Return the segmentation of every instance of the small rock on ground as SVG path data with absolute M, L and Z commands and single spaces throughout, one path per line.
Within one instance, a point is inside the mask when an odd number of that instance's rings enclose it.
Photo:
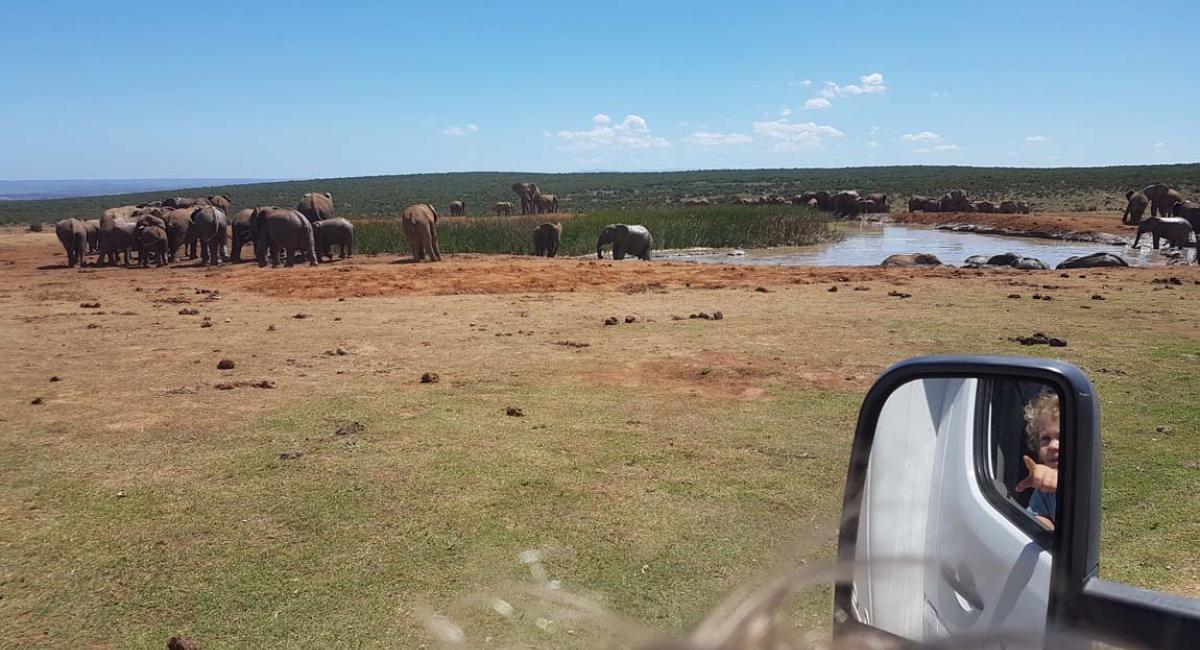
M 515 407 L 509 406 L 506 410 L 506 415 L 514 417 L 524 417 L 525 415 L 522 409 Z
M 420 378 L 420 383 L 430 384 L 434 383 L 438 383 L 440 381 L 440 377 L 438 373 L 430 372 L 424 372 Z
M 304 455 L 304 451 L 287 451 L 279 454 L 279 460 L 292 460 L 300 458 Z
M 1052 347 L 1067 347 L 1067 341 L 1056 337 L 1052 337 L 1041 332 L 1037 332 L 1031 336 L 1025 337 L 1013 337 L 1010 340 L 1026 346 L 1039 345 L 1048 345 Z
M 224 358 L 219 361 L 217 365 L 217 369 L 222 370 L 227 370 L 235 368 L 235 363 L 232 359 Z
M 41 397 L 37 397 L 30 401 L 31 406 L 32 405 L 40 405 L 44 403 L 44 399 Z
M 603 325 L 608 326 L 616 325 L 621 321 L 617 317 L 613 316 L 604 318 Z
M 361 432 L 365 430 L 365 427 L 361 422 L 355 421 L 349 424 L 339 427 L 335 432 L 335 436 L 342 436 Z
M 167 650 L 200 650 L 201 648 L 200 644 L 196 641 L 188 637 L 172 636 L 167 640 Z

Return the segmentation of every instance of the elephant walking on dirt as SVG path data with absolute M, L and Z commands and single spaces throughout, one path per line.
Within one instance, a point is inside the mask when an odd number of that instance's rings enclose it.
M 533 236 L 534 244 L 534 252 L 535 256 L 555 257 L 561 245 L 562 224 L 545 222 L 535 228 Z
M 311 222 L 334 218 L 335 214 L 335 209 L 331 193 L 327 192 L 323 193 L 313 193 L 305 193 L 297 205 L 296 210 L 302 214 Z
M 1174 205 L 1178 202 L 1183 201 L 1182 195 L 1177 191 L 1161 183 L 1156 183 L 1143 188 L 1141 191 L 1150 201 L 1151 216 L 1161 216 L 1165 217 L 1169 216 Z
M 498 216 L 511 216 L 514 205 L 510 202 L 496 202 L 493 207 L 494 213 Z
M 536 210 L 535 199 L 540 193 L 538 186 L 534 183 L 530 182 L 519 182 L 512 185 L 512 189 L 520 198 L 522 215 L 534 214 Z
M 449 203 L 450 216 L 455 217 L 460 217 L 465 216 L 465 202 L 457 200 Z
M 318 260 L 327 257 L 332 261 L 332 247 L 336 244 L 339 248 L 339 259 L 344 259 L 353 255 L 354 226 L 351 222 L 343 218 L 336 218 L 319 221 L 312 224 Z
M 435 208 L 429 204 L 416 204 L 405 209 L 401 219 L 406 241 L 414 261 L 419 262 L 427 258 L 431 261 L 441 261 L 441 255 L 436 232 L 436 223 L 439 218 Z
M 87 247 L 88 231 L 86 226 L 82 220 L 74 218 L 67 218 L 56 223 L 55 232 L 67 255 L 69 268 L 78 265 L 82 268 L 87 265 L 85 257 Z
M 279 266 L 282 253 L 285 267 L 294 266 L 294 258 L 297 253 L 304 252 L 311 266 L 318 266 L 312 224 L 305 215 L 296 210 L 271 206 L 255 209 L 251 216 L 251 230 L 255 238 L 257 262 L 261 268 L 266 266 L 268 253 L 272 268 Z
M 605 227 L 599 235 L 596 246 L 597 259 L 603 259 L 602 247 L 611 244 L 612 248 L 612 259 L 622 261 L 627 253 L 643 260 L 649 260 L 653 246 L 653 239 L 651 234 L 644 226 L 638 225 L 612 224 Z
M 1136 225 L 1140 223 L 1147 208 L 1150 204 L 1149 198 L 1140 190 L 1131 190 L 1126 192 L 1127 206 L 1122 216 L 1122 223 L 1128 225 Z
M 195 239 L 199 242 L 201 259 L 204 265 L 219 265 L 226 254 L 226 233 L 227 220 L 225 212 L 215 206 L 204 206 L 194 211 L 191 216 L 192 227 L 191 231 Z
M 1159 249 L 1161 239 L 1166 239 L 1169 245 L 1178 248 L 1185 248 L 1189 246 L 1190 238 L 1193 232 L 1192 224 L 1186 219 L 1177 217 L 1149 217 L 1141 221 L 1138 226 L 1137 236 L 1131 246 L 1137 249 L 1141 236 L 1147 232 L 1151 232 L 1153 239 L 1153 249 Z

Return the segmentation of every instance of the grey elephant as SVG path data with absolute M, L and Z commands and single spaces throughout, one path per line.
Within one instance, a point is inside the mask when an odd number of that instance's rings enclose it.
M 535 206 L 537 214 L 558 213 L 558 197 L 553 194 L 538 194 L 535 198 Z
M 1015 253 L 1009 252 L 1003 254 L 995 255 L 987 259 L 985 263 L 988 266 L 1005 266 L 1015 268 L 1021 270 L 1049 270 L 1050 267 L 1037 258 L 1027 257 Z
M 880 266 L 887 268 L 897 267 L 938 266 L 942 264 L 941 260 L 935 255 L 926 253 L 917 253 L 913 254 L 894 254 L 889 256 L 882 261 Z
M 1178 217 L 1152 217 L 1141 220 L 1138 226 L 1137 235 L 1131 247 L 1137 248 L 1142 235 L 1148 232 L 1152 234 L 1153 240 L 1153 248 L 1157 250 L 1160 246 L 1160 240 L 1164 238 L 1171 247 L 1183 248 L 1189 245 L 1190 237 L 1193 232 L 1192 224 L 1187 219 Z
M 1141 191 L 1150 201 L 1151 216 L 1169 216 L 1173 207 L 1176 202 L 1183 201 L 1182 195 L 1177 191 L 1161 183 L 1156 183 L 1144 187 Z
M 1016 214 L 1018 211 L 1018 207 L 1016 201 L 1010 200 L 1005 200 L 1000 202 L 998 209 L 999 213 L 1010 214 Z
M 194 207 L 204 205 L 210 205 L 209 199 L 201 197 L 172 197 L 165 199 L 161 202 L 163 207 L 175 209 Z
M 836 215 L 853 217 L 858 215 L 860 210 L 858 201 L 861 198 L 857 191 L 839 191 L 833 198 L 833 210 Z
M 450 216 L 460 217 L 465 215 L 465 203 L 460 200 L 456 200 L 449 203 L 449 208 Z
M 311 222 L 334 218 L 335 214 L 335 208 L 331 193 L 328 192 L 320 193 L 313 192 L 304 194 L 297 205 L 296 210 L 302 214 Z
M 332 250 L 335 245 L 339 247 L 339 259 L 351 257 L 353 253 L 354 227 L 351 222 L 343 218 L 333 218 L 312 223 L 314 240 L 318 261 L 327 256 L 331 262 L 333 257 Z
M 82 221 L 87 231 L 86 240 L 88 254 L 92 254 L 97 251 L 98 241 L 99 219 L 90 219 Z
M 200 255 L 203 265 L 219 265 L 225 255 L 227 227 L 227 218 L 225 212 L 214 206 L 204 206 L 195 210 L 191 216 L 192 227 L 191 232 L 200 245 Z
M 308 218 L 297 210 L 272 206 L 255 209 L 251 217 L 251 229 L 255 239 L 256 260 L 260 267 L 266 267 L 268 254 L 272 268 L 280 265 L 280 254 L 284 256 L 284 266 L 293 267 L 295 254 L 304 252 L 311 266 L 317 266 L 313 228 Z
M 611 244 L 612 250 L 612 259 L 621 261 L 627 254 L 649 261 L 653 247 L 653 239 L 651 233 L 642 225 L 611 224 L 603 229 L 599 235 L 596 246 L 596 252 L 598 259 L 603 259 L 602 247 Z
M 514 205 L 510 202 L 496 202 L 493 207 L 494 213 L 498 216 L 511 216 Z
M 67 255 L 69 268 L 78 265 L 82 268 L 86 265 L 86 256 L 88 231 L 86 226 L 82 220 L 74 218 L 68 218 L 57 222 L 55 228 L 56 235 Z
M 829 211 L 833 209 L 833 195 L 827 191 L 821 190 L 814 193 L 818 203 L 818 209 L 825 211 Z
M 140 266 L 144 269 L 148 267 L 151 255 L 156 258 L 156 262 L 159 267 L 166 265 L 168 258 L 168 241 L 167 234 L 165 229 L 150 222 L 136 226 L 135 238 L 139 253 Z
M 214 195 L 207 197 L 208 204 L 219 208 L 227 214 L 232 203 L 231 198 L 226 195 Z
M 534 248 L 534 256 L 556 257 L 561 244 L 562 224 L 545 222 L 536 227 L 533 234 Z
M 230 256 L 230 261 L 236 263 L 242 261 L 241 253 L 247 243 L 255 243 L 251 228 L 251 219 L 254 209 L 241 209 L 230 222 L 231 237 Z M 255 248 L 255 260 L 259 256 Z
M 973 207 L 967 196 L 966 191 L 959 189 L 954 189 L 942 195 L 938 202 L 940 211 L 949 212 L 969 212 L 973 211 Z
M 512 190 L 520 196 L 521 208 L 521 214 L 525 215 L 535 213 L 536 209 L 535 199 L 540 193 L 538 186 L 534 183 L 530 182 L 519 182 L 512 185 Z
M 430 204 L 416 204 L 405 209 L 401 218 L 403 228 L 407 244 L 415 262 L 419 262 L 427 258 L 432 262 L 441 260 L 441 254 L 436 231 L 436 224 L 439 217 L 434 207 Z
M 1150 199 L 1140 190 L 1131 190 L 1126 192 L 1127 205 L 1122 216 L 1122 223 L 1128 225 L 1135 225 L 1139 224 L 1147 208 L 1150 204 Z
M 889 212 L 890 210 L 888 203 L 888 195 L 885 193 L 873 193 L 867 194 L 864 198 L 875 203 L 875 211 L 880 213 Z
M 111 266 L 117 265 L 118 256 L 123 254 L 125 266 L 129 264 L 129 251 L 134 245 L 134 236 L 135 224 L 124 218 L 117 218 L 107 212 L 100 220 L 97 237 L 99 254 L 96 264 L 105 264 Z
M 1023 214 L 1028 214 L 1032 213 L 1033 209 L 1033 205 L 1031 203 L 1024 201 L 1017 201 L 1017 209 L 1018 213 Z
M 198 208 L 179 208 L 171 211 L 165 217 L 168 240 L 168 260 L 174 263 L 177 259 L 179 248 L 186 245 L 191 249 L 191 257 L 195 258 L 195 238 L 192 234 L 192 215 Z
M 1178 201 L 1172 208 L 1172 216 L 1188 220 L 1192 224 L 1193 230 L 1197 235 L 1197 241 L 1200 242 L 1200 203 L 1189 201 Z
M 1087 268 L 1122 267 L 1129 267 L 1128 262 L 1121 256 L 1115 253 L 1103 252 L 1095 253 L 1083 256 L 1072 256 L 1060 263 L 1054 268 L 1057 270 Z
M 913 195 L 908 202 L 908 210 L 911 212 L 938 212 L 938 201 L 934 198 L 918 195 Z
M 974 211 L 982 213 L 993 213 L 998 212 L 998 206 L 991 201 L 981 200 L 982 201 L 977 201 L 972 204 Z

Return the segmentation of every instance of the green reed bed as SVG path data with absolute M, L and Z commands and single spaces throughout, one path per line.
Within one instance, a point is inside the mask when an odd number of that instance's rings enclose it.
M 632 210 L 608 210 L 576 215 L 554 215 L 553 219 L 563 222 L 562 255 L 579 255 L 594 252 L 597 234 L 607 225 L 614 223 L 639 224 L 648 228 L 653 235 L 656 250 L 699 247 L 727 248 L 757 248 L 773 246 L 798 246 L 837 240 L 840 236 L 829 217 L 812 209 L 789 206 L 718 206 L 655 208 Z M 548 220 L 546 215 L 532 216 L 445 218 L 437 224 L 440 247 L 446 253 L 528 254 L 532 252 L 532 231 L 538 224 Z M 408 252 L 399 220 L 356 221 L 356 248 L 365 253 L 403 253 Z

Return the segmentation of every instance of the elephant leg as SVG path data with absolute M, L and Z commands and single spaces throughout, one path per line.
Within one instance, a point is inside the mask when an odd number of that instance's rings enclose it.
M 548 251 L 547 256 L 552 258 L 556 256 L 558 251 L 559 245 L 557 242 L 551 244 Z
M 440 246 L 435 225 L 429 224 L 431 248 L 433 257 L 433 261 L 441 261 L 442 258 L 440 250 Z
M 294 266 L 294 257 L 297 251 L 292 248 L 283 248 L 284 262 L 285 268 L 289 268 Z
M 1154 250 L 1159 250 L 1160 246 L 1160 234 L 1157 232 L 1153 232 L 1153 246 Z

